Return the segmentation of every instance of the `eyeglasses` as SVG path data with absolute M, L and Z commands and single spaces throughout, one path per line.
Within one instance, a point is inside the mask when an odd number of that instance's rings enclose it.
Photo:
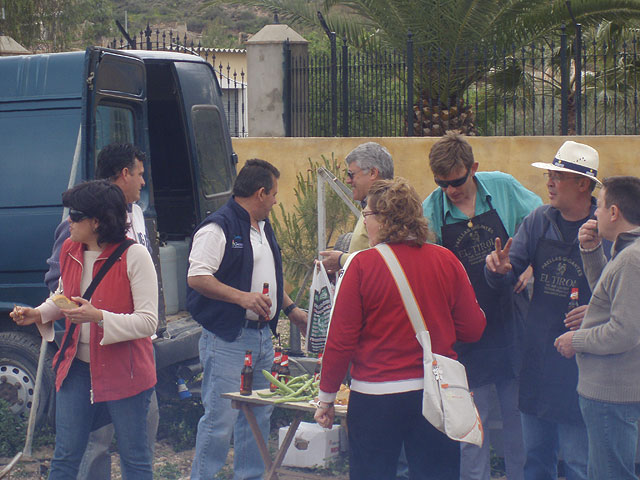
M 543 175 L 544 176 L 546 180 L 551 180 L 555 182 L 560 181 L 562 181 L 570 179 L 577 179 L 580 177 L 578 176 L 568 176 L 563 172 L 544 172 Z
M 83 212 L 78 210 L 70 209 L 69 213 L 69 217 L 72 222 L 76 223 L 80 222 L 85 219 L 90 217 L 89 215 Z
M 363 217 L 367 218 L 365 217 L 372 215 L 376 215 L 380 212 L 374 211 L 366 211 L 366 210 L 362 212 Z
M 346 173 L 347 177 L 352 180 L 356 176 L 358 172 L 353 172 L 349 170 Z M 359 171 L 367 173 L 370 170 L 361 170 Z
M 437 185 L 443 189 L 449 188 L 449 186 L 454 187 L 458 187 L 462 185 L 466 182 L 468 178 L 470 173 L 470 169 L 468 169 L 466 174 L 462 177 L 452 180 L 441 180 L 434 177 L 434 180 Z

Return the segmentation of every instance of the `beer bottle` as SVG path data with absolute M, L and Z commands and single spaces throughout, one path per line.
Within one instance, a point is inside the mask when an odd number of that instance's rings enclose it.
M 322 353 L 319 353 L 316 365 L 315 364 L 314 375 L 314 382 L 318 381 L 320 378 L 321 369 L 322 361 Z
M 281 366 L 282 356 L 282 349 L 279 345 L 275 349 L 274 363 L 271 368 L 271 375 L 277 379 L 278 379 Z M 274 393 L 277 389 L 277 387 L 274 383 L 270 383 L 270 391 Z
M 282 357 L 278 379 L 284 383 L 287 383 L 291 375 L 289 367 L 289 360 L 287 352 L 283 352 Z
M 245 354 L 244 366 L 241 372 L 241 379 L 240 394 L 245 396 L 251 395 L 252 391 L 253 372 L 252 361 L 252 350 L 247 350 Z
M 264 282 L 263 285 L 262 294 L 264 295 L 268 295 L 269 293 L 269 284 L 268 282 Z M 261 316 L 260 319 L 260 321 L 268 322 L 270 319 L 267 317 Z
M 579 289 L 577 288 L 572 288 L 571 290 L 570 297 L 567 309 L 567 313 L 579 306 Z

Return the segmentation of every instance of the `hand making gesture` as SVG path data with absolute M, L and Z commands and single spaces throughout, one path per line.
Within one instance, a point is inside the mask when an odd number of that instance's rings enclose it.
M 593 219 L 590 219 L 581 226 L 578 233 L 578 237 L 580 244 L 581 248 L 588 250 L 592 249 L 596 247 L 600 244 L 601 240 L 598 232 L 597 225 L 597 220 Z
M 495 243 L 495 250 L 486 256 L 486 263 L 487 267 L 491 272 L 501 274 L 503 275 L 509 272 L 513 268 L 510 262 L 509 253 L 512 242 L 512 238 L 509 238 L 503 249 L 500 238 L 496 238 Z

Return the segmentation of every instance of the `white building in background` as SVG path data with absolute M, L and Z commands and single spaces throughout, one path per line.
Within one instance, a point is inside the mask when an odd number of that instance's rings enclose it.
M 247 61 L 245 49 L 223 48 L 202 48 L 200 54 L 214 66 L 219 83 L 223 92 L 223 99 L 225 114 L 228 120 L 230 132 L 233 137 L 248 137 L 247 87 Z

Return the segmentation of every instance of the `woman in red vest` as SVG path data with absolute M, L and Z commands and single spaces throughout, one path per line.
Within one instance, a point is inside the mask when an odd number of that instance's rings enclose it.
M 64 304 L 64 298 L 54 296 L 36 308 L 16 307 L 11 315 L 18 325 L 36 324 L 44 338 L 53 341 L 53 322 L 63 316 L 67 319 L 62 344 L 53 361 L 56 378 L 56 444 L 48 479 L 75 479 L 91 429 L 99 426 L 107 412 L 115 427 L 124 478 L 152 479 L 151 456 L 147 437 L 146 420 L 150 397 L 156 382 L 156 377 L 151 337 L 156 331 L 158 297 L 157 278 L 151 257 L 146 248 L 126 238 L 126 201 L 121 189 L 106 180 L 85 182 L 63 193 L 63 205 L 69 209 L 70 237 L 63 245 L 60 258 L 61 274 L 59 292 L 77 305 Z

